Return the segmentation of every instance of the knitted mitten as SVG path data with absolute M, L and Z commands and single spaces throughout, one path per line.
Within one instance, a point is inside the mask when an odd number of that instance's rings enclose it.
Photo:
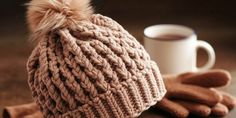
M 229 83 L 230 79 L 230 75 L 227 71 L 221 70 L 212 70 L 202 73 L 185 73 L 177 76 L 175 75 L 169 75 L 163 76 L 165 85 L 166 85 L 167 93 L 164 99 L 156 104 L 156 108 L 167 112 L 176 117 L 187 117 L 190 113 L 198 116 L 202 116 L 205 117 L 210 115 L 217 116 L 225 116 L 231 108 L 232 109 L 235 105 L 235 98 L 232 96 L 223 92 L 221 92 L 215 89 L 209 87 L 217 87 L 224 86 Z

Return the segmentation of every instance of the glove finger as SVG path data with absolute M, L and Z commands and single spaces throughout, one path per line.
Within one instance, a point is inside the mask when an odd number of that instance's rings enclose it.
M 218 104 L 213 107 L 212 106 L 211 112 L 211 116 L 213 116 L 222 117 L 227 115 L 229 111 L 227 107 L 224 105 L 220 103 L 218 103 Z
M 188 109 L 191 114 L 198 116 L 205 117 L 209 116 L 211 112 L 211 108 L 206 105 L 198 103 L 188 101 L 178 100 L 172 100 L 177 103 L 178 103 L 183 106 L 187 109 Z
M 173 88 L 169 88 L 168 93 L 169 91 L 168 96 L 171 98 L 173 98 L 185 100 L 200 103 L 205 104 L 209 106 L 214 106 L 223 99 L 220 93 L 216 91 L 209 89 L 197 86 L 191 85 L 177 85 Z
M 221 91 L 220 90 L 221 95 L 222 93 L 223 99 L 221 102 L 223 105 L 228 106 L 226 107 L 230 110 L 234 108 L 236 104 L 236 98 L 228 93 Z
M 169 100 L 167 98 L 163 98 L 162 100 L 155 105 L 153 106 L 158 109 L 159 109 L 168 113 L 174 117 L 182 118 L 186 118 L 189 114 L 189 111 L 185 108 L 179 104 Z
M 200 86 L 205 87 L 219 87 L 227 85 L 230 81 L 231 80 L 231 76 L 229 72 L 225 70 L 217 69 L 213 70 L 211 70 L 201 73 L 195 73 L 191 72 L 182 74 L 178 76 L 178 78 L 182 83 L 187 84 L 191 84 Z

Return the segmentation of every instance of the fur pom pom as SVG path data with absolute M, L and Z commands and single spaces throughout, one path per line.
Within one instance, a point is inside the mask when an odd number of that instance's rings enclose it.
M 52 30 L 61 27 L 69 26 L 76 22 L 77 21 L 82 20 L 87 18 L 93 13 L 93 9 L 90 5 L 90 0 L 32 0 L 31 2 L 26 5 L 28 5 L 27 18 L 29 27 L 32 32 L 42 30 Z

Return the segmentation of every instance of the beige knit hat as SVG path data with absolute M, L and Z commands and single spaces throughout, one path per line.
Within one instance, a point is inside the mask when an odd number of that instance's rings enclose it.
M 147 109 L 158 101 L 162 99 L 166 92 L 163 81 L 156 63 L 152 61 L 142 45 L 116 22 L 110 18 L 97 14 L 93 14 L 88 0 L 32 0 L 29 4 L 27 15 L 28 21 L 32 34 L 30 39 L 37 40 L 37 45 L 29 58 L 27 66 L 29 80 L 28 80 L 31 91 L 32 89 L 33 98 L 40 107 L 45 117 L 85 117 L 92 118 L 97 117 L 108 118 L 138 117 L 142 111 Z

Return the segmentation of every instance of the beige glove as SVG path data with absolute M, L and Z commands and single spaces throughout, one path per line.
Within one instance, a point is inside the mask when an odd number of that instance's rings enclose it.
M 212 115 L 213 116 L 225 116 L 228 112 L 230 110 L 235 106 L 235 98 L 227 93 L 221 92 L 215 89 L 209 87 L 219 87 L 224 86 L 228 84 L 231 78 L 230 74 L 226 71 L 222 70 L 212 70 L 202 73 L 185 73 L 177 76 L 175 75 L 169 75 L 163 76 L 167 91 L 167 93 L 163 100 L 159 102 L 155 105 L 155 107 L 170 114 L 175 117 L 188 117 L 190 113 L 199 116 L 204 117 Z

